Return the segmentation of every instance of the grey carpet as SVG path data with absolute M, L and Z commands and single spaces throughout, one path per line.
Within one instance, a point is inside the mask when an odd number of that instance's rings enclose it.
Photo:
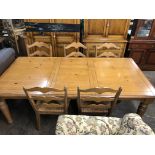
M 8 100 L 7 102 L 14 119 L 14 123 L 10 125 L 6 122 L 4 117 L 0 111 L 0 134 L 3 135 L 51 135 L 55 134 L 55 129 L 56 123 L 58 116 L 52 116 L 48 115 L 44 116 L 41 117 L 41 128 L 38 132 L 35 127 L 35 116 L 33 111 L 28 101 L 26 100 Z M 135 113 L 140 102 L 136 101 L 121 101 L 115 109 L 112 114 L 112 116 L 118 117 L 122 117 L 127 113 L 131 113 L 131 112 Z M 148 108 L 146 112 L 143 117 L 143 119 L 155 132 L 155 100 Z M 155 71 L 145 71 L 144 73 L 148 78 L 153 85 L 155 86 Z M 76 106 L 71 108 L 70 112 L 77 114 L 76 107 Z M 74 102 L 73 100 L 71 104 L 75 104 L 75 100 Z

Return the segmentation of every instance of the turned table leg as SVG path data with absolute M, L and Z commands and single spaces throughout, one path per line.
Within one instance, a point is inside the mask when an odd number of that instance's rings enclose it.
M 7 119 L 8 123 L 13 123 L 13 120 L 10 113 L 8 106 L 5 101 L 4 99 L 0 99 L 0 109 L 5 117 Z
M 153 102 L 153 100 L 151 99 L 146 99 L 142 102 L 141 102 L 138 108 L 137 113 L 138 114 L 141 116 L 143 116 L 146 111 L 149 104 Z

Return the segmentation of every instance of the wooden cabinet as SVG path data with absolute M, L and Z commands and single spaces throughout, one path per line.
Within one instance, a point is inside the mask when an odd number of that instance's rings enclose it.
M 144 20 L 138 20 L 138 21 L 135 33 L 131 38 L 131 39 L 129 42 L 129 48 L 130 54 L 129 56 L 134 59 L 134 60 L 139 66 L 142 70 L 155 70 L 155 20 L 150 20 L 152 19 L 146 20 L 146 19 Z
M 108 42 L 111 43 L 113 43 L 120 47 L 120 49 L 116 51 L 116 50 L 114 51 L 119 53 L 120 57 L 123 57 L 124 55 L 126 45 L 127 41 L 126 39 L 127 37 L 127 32 L 129 27 L 130 21 L 131 20 L 125 19 L 85 19 L 84 22 L 84 30 L 83 43 L 87 46 L 90 53 L 90 55 L 92 55 L 93 56 L 95 52 L 95 46 L 98 45 Z M 113 51 L 112 49 L 109 50 Z
M 122 57 L 124 56 L 124 52 L 126 47 L 127 39 L 126 41 L 127 36 L 127 32 L 129 27 L 130 20 L 128 19 L 85 19 L 84 22 L 83 32 L 84 32 L 81 38 L 82 38 L 82 42 L 87 46 L 90 53 L 90 56 L 94 56 L 95 52 L 95 47 L 96 45 L 100 45 L 107 42 L 108 43 L 113 43 L 120 47 L 120 49 L 108 49 L 112 52 L 113 51 Z M 56 56 L 63 56 L 63 46 L 72 42 L 81 40 L 80 39 L 80 32 L 46 32 L 42 33 L 34 32 L 27 32 L 26 35 L 28 44 L 31 44 L 36 41 L 42 41 L 47 43 L 51 43 L 51 44 L 53 48 L 53 55 Z M 55 23 L 74 24 L 80 24 L 80 19 L 26 19 L 25 22 L 44 23 Z
M 131 56 L 138 65 L 141 65 L 142 61 L 143 58 L 144 60 L 145 50 L 141 49 L 136 49 L 132 51 L 130 56 Z
M 73 32 L 57 32 L 52 34 L 54 34 L 53 38 L 54 36 L 54 51 L 56 51 L 58 57 L 59 56 L 64 56 L 64 45 L 70 44 L 71 43 L 75 41 L 79 41 L 80 37 L 79 39 L 80 35 L 80 31 L 79 33 Z M 58 23 L 71 24 L 80 24 L 80 20 L 70 19 L 54 19 L 54 23 Z
M 31 44 L 36 41 L 41 41 L 46 43 L 50 43 L 52 45 L 53 51 L 53 55 L 56 56 L 64 56 L 63 47 L 64 45 L 69 44 L 75 41 L 79 41 L 80 33 L 81 32 L 44 32 L 42 36 L 39 32 L 28 32 L 26 33 L 27 39 L 28 44 Z M 78 19 L 27 19 L 23 21 L 27 22 L 48 23 L 55 23 L 72 24 L 80 24 L 80 20 Z

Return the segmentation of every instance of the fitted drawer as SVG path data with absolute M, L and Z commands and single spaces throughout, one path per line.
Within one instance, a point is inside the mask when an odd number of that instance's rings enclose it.
M 155 49 L 155 44 L 153 43 L 149 43 L 151 44 L 131 44 L 130 43 L 129 48 L 134 49 Z
M 150 44 L 148 45 L 150 49 L 155 49 L 155 44 Z
M 34 40 L 36 41 L 48 43 L 51 43 L 51 36 L 34 36 Z

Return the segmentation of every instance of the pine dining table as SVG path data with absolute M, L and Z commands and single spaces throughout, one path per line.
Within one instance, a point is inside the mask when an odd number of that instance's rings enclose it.
M 77 58 L 55 57 L 18 57 L 10 66 L 0 77 L 0 106 L 4 106 L 6 110 L 2 111 L 7 118 L 8 122 L 12 122 L 12 119 L 6 104 L 5 99 L 25 99 L 26 97 L 23 90 L 23 87 L 27 88 L 36 87 L 51 87 L 61 89 L 67 86 L 68 92 L 68 97 L 71 99 L 75 99 L 77 96 L 77 86 L 84 89 L 98 87 L 110 87 L 116 89 L 119 87 L 122 87 L 122 92 L 118 100 L 139 100 L 140 102 L 137 112 L 141 117 L 144 114 L 149 104 L 151 104 L 155 98 L 155 89 L 136 64 L 131 58 Z M 129 105 L 129 102 L 125 103 Z

